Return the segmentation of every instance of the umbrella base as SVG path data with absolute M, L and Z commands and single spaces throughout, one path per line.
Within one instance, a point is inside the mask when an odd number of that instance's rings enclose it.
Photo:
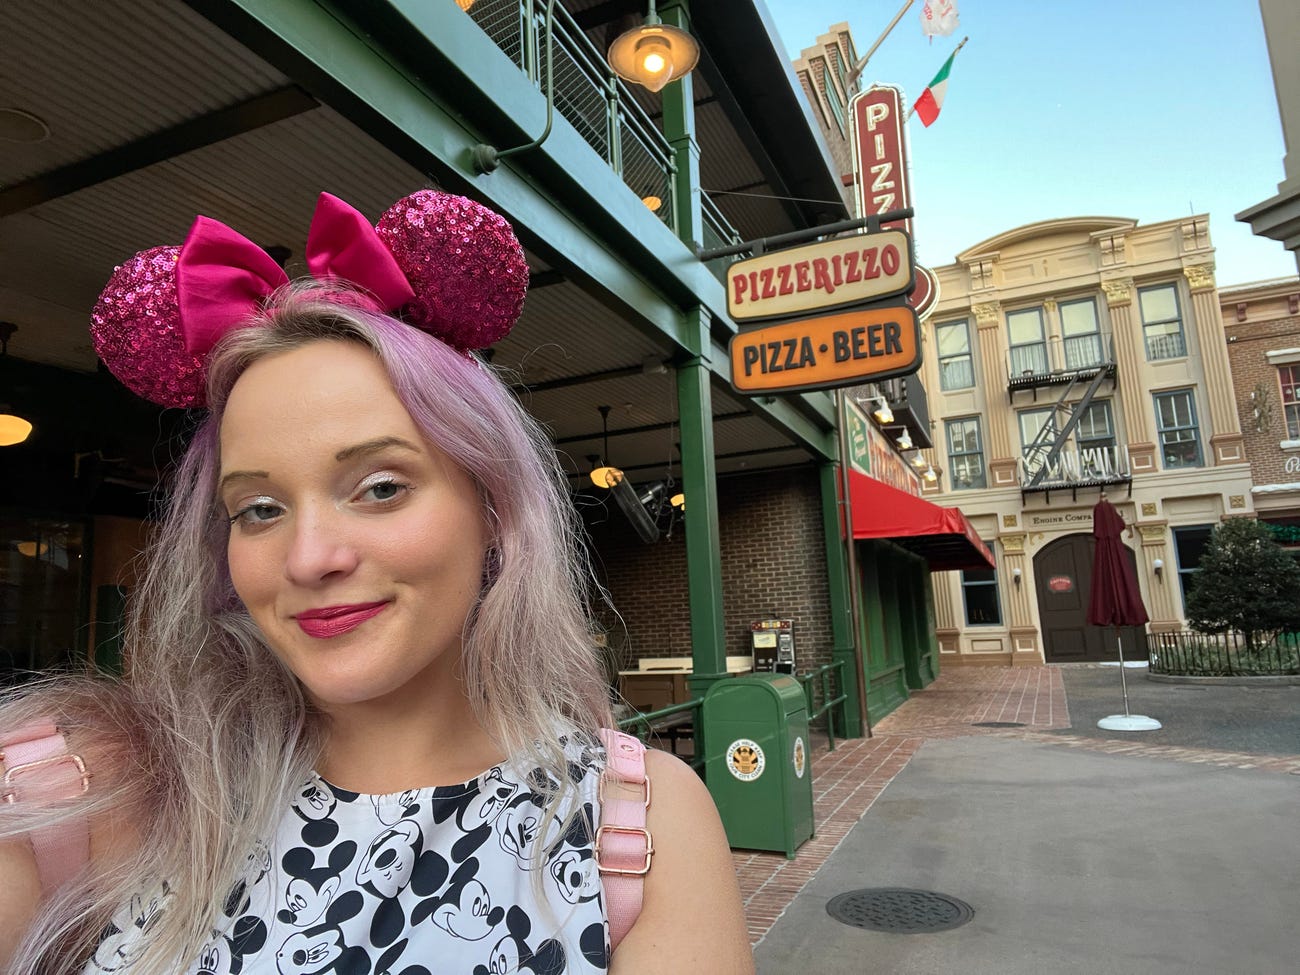
M 1115 714 L 1105 717 L 1098 722 L 1098 727 L 1106 730 L 1123 731 L 1148 731 L 1161 729 L 1162 725 L 1158 720 L 1142 715 Z

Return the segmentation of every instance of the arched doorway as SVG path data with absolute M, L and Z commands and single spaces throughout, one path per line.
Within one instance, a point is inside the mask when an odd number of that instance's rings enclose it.
M 1045 546 L 1034 558 L 1034 575 L 1046 662 L 1112 661 L 1117 659 L 1114 628 L 1088 625 L 1086 618 L 1091 591 L 1091 578 L 1095 541 L 1091 534 L 1079 533 L 1064 536 Z M 1148 657 L 1145 631 L 1139 627 L 1123 627 L 1118 631 L 1124 642 L 1125 660 L 1144 660 Z M 1136 571 L 1136 559 L 1132 550 L 1125 546 L 1128 559 Z

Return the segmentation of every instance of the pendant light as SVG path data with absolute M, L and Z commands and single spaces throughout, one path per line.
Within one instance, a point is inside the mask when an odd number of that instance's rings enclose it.
M 889 424 L 894 422 L 894 416 L 885 396 L 878 396 L 874 398 L 879 404 L 874 413 L 875 418 L 882 424 Z
M 624 476 L 621 470 L 608 464 L 608 416 L 611 410 L 610 405 L 603 405 L 598 407 L 602 417 L 603 439 L 603 449 L 601 466 L 594 468 L 589 475 L 595 486 L 603 488 L 612 488 L 617 484 L 622 481 Z
M 663 24 L 656 11 L 655 0 L 649 0 L 648 11 L 643 24 L 620 35 L 610 46 L 607 57 L 610 66 L 618 76 L 626 81 L 641 85 L 653 92 L 658 92 L 671 82 L 689 73 L 699 63 L 700 47 L 690 33 L 674 26 Z
M 26 440 L 33 430 L 33 426 L 31 422 L 0 404 L 0 446 L 8 446 L 20 444 Z M 7 355 L 7 346 L 10 339 L 17 330 L 17 325 L 11 322 L 0 322 L 0 356 Z
M 905 427 L 897 442 L 898 447 L 902 450 L 911 450 L 914 448 L 914 444 L 910 436 L 910 433 Z

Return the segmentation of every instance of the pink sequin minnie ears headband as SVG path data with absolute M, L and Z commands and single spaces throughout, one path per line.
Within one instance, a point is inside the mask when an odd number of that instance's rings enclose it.
M 463 352 L 484 348 L 509 333 L 520 313 L 530 274 L 520 245 L 505 219 L 470 199 L 423 189 L 390 206 L 373 228 L 355 208 L 327 193 L 320 194 L 304 253 L 312 277 L 354 285 L 375 310 L 390 312 Z M 277 289 L 288 282 L 288 276 L 263 249 L 216 220 L 198 216 L 182 246 L 150 247 L 117 268 L 93 310 L 90 327 L 95 349 L 110 371 L 131 391 L 164 407 L 204 406 L 207 356 L 224 334 L 247 323 Z

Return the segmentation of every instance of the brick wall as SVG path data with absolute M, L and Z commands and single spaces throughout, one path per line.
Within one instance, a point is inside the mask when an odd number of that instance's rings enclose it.
M 1294 312 L 1288 295 L 1234 291 L 1223 295 L 1223 317 L 1237 409 L 1254 485 L 1300 482 L 1300 476 L 1283 471 L 1286 459 L 1297 454 L 1281 450 L 1279 443 L 1288 438 L 1280 391 L 1277 365 L 1269 362 L 1265 355 L 1266 351 L 1300 347 L 1300 314 Z M 1300 291 L 1300 281 L 1296 281 L 1292 294 Z
M 819 482 L 815 469 L 805 467 L 718 480 L 720 542 L 727 654 L 748 653 L 750 621 L 778 616 L 795 618 L 799 670 L 830 661 L 833 648 Z M 591 537 L 593 566 L 622 622 L 608 607 L 596 606 L 598 617 L 609 633 L 609 645 L 621 651 L 622 667 L 634 666 L 638 657 L 692 655 L 684 533 L 678 523 L 672 538 L 649 545 L 641 543 L 611 500 L 605 509 L 587 508 L 585 515 Z

